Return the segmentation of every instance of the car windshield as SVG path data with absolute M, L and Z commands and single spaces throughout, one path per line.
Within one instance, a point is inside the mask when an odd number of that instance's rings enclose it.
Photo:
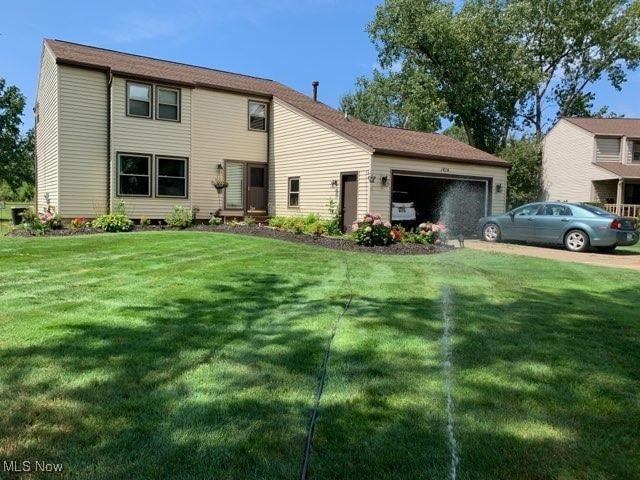
M 581 203 L 580 207 L 596 215 L 601 216 L 610 216 L 613 214 L 612 213 L 608 211 L 598 207 L 592 205 L 582 204 Z
M 409 196 L 407 192 L 400 191 L 396 191 L 394 192 L 393 193 L 393 202 L 396 203 L 409 203 L 412 201 Z

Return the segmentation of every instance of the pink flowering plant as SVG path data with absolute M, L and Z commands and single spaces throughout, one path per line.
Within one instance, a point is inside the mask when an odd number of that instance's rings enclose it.
M 424 222 L 418 226 L 412 238 L 415 243 L 438 245 L 446 245 L 448 241 L 447 228 L 443 223 L 439 222 L 434 223 L 430 222 Z
M 32 208 L 26 211 L 23 215 L 23 223 L 26 227 L 36 231 L 44 232 L 53 229 L 59 229 L 63 227 L 61 215 L 56 212 L 54 206 L 49 206 L 41 212 L 36 213 L 34 209 Z
M 389 245 L 395 242 L 396 238 L 392 230 L 391 224 L 382 220 L 380 215 L 371 213 L 367 213 L 361 221 L 357 221 L 352 224 L 352 231 L 354 232 L 356 241 L 359 245 L 370 246 L 384 246 Z

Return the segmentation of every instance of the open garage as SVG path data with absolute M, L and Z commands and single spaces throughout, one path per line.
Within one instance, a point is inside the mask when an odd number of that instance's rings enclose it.
M 392 202 L 413 202 L 416 210 L 416 223 L 428 220 L 433 221 L 442 220 L 454 233 L 474 233 L 478 219 L 490 213 L 492 185 L 492 179 L 485 177 L 477 177 L 405 171 L 392 171 Z M 414 226 L 408 221 L 409 226 Z

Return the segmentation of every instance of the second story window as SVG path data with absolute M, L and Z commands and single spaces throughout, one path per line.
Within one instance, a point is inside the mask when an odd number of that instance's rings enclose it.
M 640 162 L 640 142 L 634 142 L 633 145 L 633 150 L 632 161 L 635 162 Z
M 152 90 L 151 85 L 141 83 L 127 82 L 127 115 L 147 118 L 151 118 L 151 104 Z
M 161 87 L 157 87 L 157 103 L 156 118 L 162 120 L 180 121 L 180 89 Z
M 249 101 L 249 130 L 267 131 L 267 104 L 263 102 L 253 101 Z

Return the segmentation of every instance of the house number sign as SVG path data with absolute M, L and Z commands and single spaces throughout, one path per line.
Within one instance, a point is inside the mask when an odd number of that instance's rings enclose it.
M 445 167 L 440 170 L 442 171 L 440 172 L 447 173 L 451 170 L 450 169 Z

